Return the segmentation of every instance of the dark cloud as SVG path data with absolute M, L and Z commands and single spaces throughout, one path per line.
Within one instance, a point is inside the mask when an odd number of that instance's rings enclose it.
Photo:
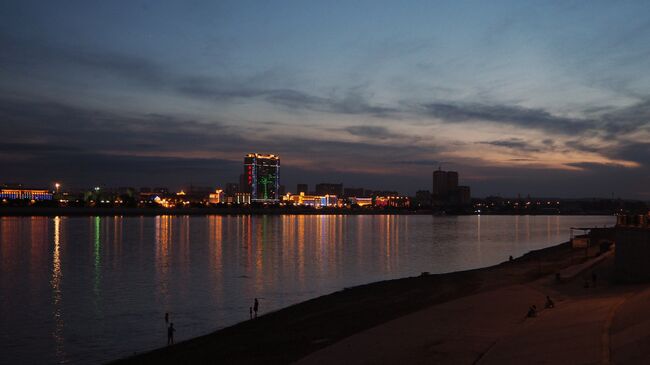
M 488 141 L 482 143 L 530 152 L 538 152 L 544 150 L 566 151 L 577 150 L 593 153 L 599 153 L 610 158 L 621 155 L 616 151 L 626 145 L 624 136 L 640 131 L 650 131 L 650 98 L 629 106 L 616 109 L 608 108 L 606 112 L 583 119 L 560 117 L 540 109 L 532 109 L 515 106 L 474 104 L 433 103 L 425 104 L 417 109 L 426 116 L 433 117 L 448 123 L 482 122 L 515 126 L 525 129 L 532 129 L 575 138 L 563 145 L 559 145 L 551 139 L 546 139 L 541 142 L 544 147 L 533 145 L 531 141 L 527 141 L 518 138 L 506 140 Z M 582 137 L 598 137 L 616 145 L 605 149 L 601 144 L 582 141 Z
M 587 162 L 577 162 L 573 163 L 569 163 L 565 165 L 578 168 L 585 170 L 594 170 L 599 169 L 605 167 L 615 167 L 618 165 L 611 163 L 607 163 Z
M 351 142 L 327 140 L 319 140 L 308 138 L 277 138 L 266 144 L 275 150 L 303 158 L 307 158 L 314 161 L 314 167 L 323 165 L 323 161 L 327 161 L 330 168 L 334 168 L 338 165 L 343 166 L 355 166 L 361 170 L 365 167 L 380 167 L 384 169 L 386 174 L 394 173 L 396 165 L 386 165 L 385 157 L 390 157 L 390 160 L 403 160 L 414 156 L 431 155 L 436 153 L 438 149 L 434 147 L 421 146 L 406 144 L 388 144 L 365 142 Z
M 194 98 L 213 101 L 230 101 L 234 99 L 256 98 L 264 96 L 270 91 L 250 87 L 238 86 L 232 85 L 233 81 L 211 77 L 187 77 L 177 81 L 173 87 L 176 92 Z
M 648 185 L 648 143 L 621 144 L 619 148 L 606 151 L 609 156 L 641 162 L 642 168 L 622 168 L 610 165 L 576 164 L 582 171 L 568 171 L 520 167 L 483 167 L 479 164 L 452 160 L 442 161 L 437 157 L 441 147 L 421 146 L 406 141 L 396 142 L 377 137 L 390 134 L 386 129 L 363 125 L 352 127 L 348 132 L 376 135 L 362 142 L 350 142 L 331 140 L 319 140 L 309 136 L 281 135 L 266 139 L 249 139 L 257 136 L 244 126 L 236 128 L 217 122 L 208 123 L 155 114 L 125 115 L 78 108 L 63 104 L 0 99 L 0 120 L 11 133 L 4 135 L 0 147 L 0 167 L 3 181 L 20 181 L 46 185 L 57 179 L 79 187 L 98 185 L 165 185 L 179 187 L 190 183 L 213 186 L 237 180 L 241 169 L 241 162 L 209 157 L 211 152 L 231 155 L 253 151 L 279 153 L 283 158 L 283 183 L 290 187 L 299 182 L 313 184 L 323 181 L 343 181 L 346 185 L 411 192 L 430 187 L 430 174 L 438 165 L 451 166 L 461 172 L 461 179 L 472 186 L 477 195 L 514 192 L 530 193 L 534 195 L 555 195 L 561 191 L 566 196 L 607 196 L 624 185 L 623 196 L 643 196 Z M 486 142 L 511 148 L 526 148 L 524 140 L 506 139 Z M 196 151 L 206 154 L 206 158 L 197 158 L 192 154 Z M 475 179 L 471 176 L 488 176 L 490 179 Z M 173 153 L 173 157 L 164 157 L 166 153 Z M 544 147 L 552 143 L 541 141 Z
M 479 142 L 480 144 L 493 145 L 491 146 L 503 147 L 515 150 L 523 151 L 528 152 L 540 152 L 541 150 L 540 148 L 532 145 L 531 143 L 518 138 L 512 138 L 510 139 Z
M 127 186 L 167 186 L 176 188 L 192 184 L 202 186 L 217 186 L 220 176 L 231 176 L 233 171 L 240 167 L 238 163 L 232 161 L 220 159 L 208 159 L 135 156 L 125 156 L 93 153 L 89 151 L 85 151 L 77 153 L 62 153 L 52 156 L 46 154 L 34 153 L 32 158 L 43 162 L 31 161 L 27 164 L 19 161 L 2 161 L 3 168 L 11 172 L 11 181 L 26 182 L 33 185 L 50 186 L 53 181 L 61 181 L 69 188 L 86 188 L 97 185 L 110 187 Z
M 57 46 L 34 39 L 19 39 L 0 33 L 0 45 L 5 51 L 0 58 L 0 64 L 6 68 L 17 68 L 24 71 L 41 70 L 48 74 L 76 74 L 80 72 L 87 72 L 86 78 L 95 79 L 102 76 L 111 76 L 148 88 L 156 92 L 170 92 L 193 98 L 215 102 L 230 102 L 238 100 L 256 99 L 294 110 L 308 110 L 328 113 L 370 115 L 380 117 L 398 113 L 397 109 L 371 104 L 358 87 L 346 90 L 343 95 L 321 96 L 312 95 L 298 90 L 282 88 L 270 88 L 257 84 L 255 78 L 241 78 L 210 75 L 188 75 L 175 72 L 149 59 L 116 52 L 102 51 L 84 48 Z
M 107 52 L 96 52 L 85 50 L 81 50 L 77 53 L 69 55 L 70 62 L 83 66 L 104 71 L 122 78 L 142 83 L 151 87 L 160 87 L 165 85 L 170 82 L 168 73 L 159 65 L 146 59 L 122 54 Z
M 547 169 L 517 166 L 516 168 L 487 166 L 486 167 L 476 166 L 467 167 L 464 171 L 479 178 L 468 181 L 474 195 L 481 196 L 496 194 L 507 196 L 516 196 L 516 194 L 547 197 L 608 197 L 637 198 L 650 198 L 650 192 L 647 187 L 650 182 L 650 171 L 646 168 L 628 168 L 616 165 L 604 164 L 575 164 L 581 170 Z
M 328 113 L 369 115 L 379 117 L 383 117 L 397 113 L 399 109 L 373 105 L 359 92 L 354 89 L 348 90 L 341 99 L 335 96 L 329 97 L 316 96 L 301 91 L 290 89 L 267 89 L 254 87 L 243 87 L 239 81 L 228 81 L 205 78 L 193 78 L 182 81 L 175 89 L 182 94 L 197 98 L 215 101 L 230 101 L 238 99 L 256 99 L 297 111 L 308 110 Z
M 650 167 L 650 143 L 638 142 L 623 140 L 618 140 L 613 145 L 601 146 L 594 144 L 588 144 L 579 140 L 571 140 L 566 143 L 573 149 L 593 153 L 597 153 L 613 159 L 635 162 L 646 167 Z M 586 164 L 585 166 L 575 165 L 578 167 L 588 167 Z
M 609 111 L 601 116 L 604 123 L 604 128 L 611 134 L 630 133 L 637 130 L 650 127 L 650 98 L 629 106 Z
M 423 147 L 402 138 L 397 141 L 387 140 L 403 136 L 391 131 L 403 126 L 389 128 L 368 124 L 352 126 L 343 130 L 349 134 L 370 137 L 362 142 L 323 141 L 311 136 L 276 136 L 266 139 L 259 138 L 259 131 L 279 131 L 278 127 L 266 128 L 261 125 L 233 127 L 218 120 L 199 121 L 159 114 L 110 112 L 81 108 L 70 104 L 6 98 L 0 100 L 0 119 L 4 132 L 0 145 L 0 170 L 3 179 L 49 183 L 53 178 L 75 181 L 80 185 L 109 184 L 177 185 L 192 182 L 199 184 L 216 184 L 236 180 L 241 168 L 239 162 L 208 156 L 255 151 L 282 154 L 286 182 L 315 182 L 319 179 L 339 181 L 352 185 L 413 191 L 430 186 L 430 171 L 440 164 L 438 157 L 441 147 Z M 194 99 L 228 103 L 250 100 L 266 102 L 291 111 L 314 111 L 326 113 L 398 119 L 405 115 L 425 116 L 449 123 L 482 122 L 539 130 L 575 138 L 565 145 L 549 139 L 533 142 L 520 138 L 485 141 L 481 143 L 526 152 L 547 150 L 570 149 L 602 154 L 606 157 L 638 162 L 642 168 L 627 169 L 605 164 L 573 164 L 582 171 L 561 171 L 515 167 L 484 167 L 450 160 L 463 176 L 507 176 L 483 181 L 475 180 L 477 194 L 518 191 L 523 186 L 535 195 L 555 191 L 594 195 L 619 188 L 631 196 L 647 194 L 649 153 L 647 143 L 626 141 L 622 136 L 650 127 L 650 100 L 644 100 L 625 108 L 592 108 L 587 119 L 571 118 L 554 115 L 545 110 L 506 105 L 434 102 L 409 106 L 406 102 L 396 107 L 375 104 L 371 94 L 359 86 L 319 95 L 290 88 L 274 87 L 249 79 L 218 75 L 187 75 L 174 72 L 149 59 L 103 50 L 58 46 L 29 39 L 19 40 L 0 34 L 0 70 L 5 80 L 20 74 L 38 74 L 72 83 L 79 72 L 87 73 L 80 80 L 97 88 L 104 86 L 98 79 L 111 77 L 143 87 L 152 93 L 162 92 Z M 600 137 L 609 141 L 606 149 L 596 143 L 582 141 L 583 136 Z M 11 82 L 0 82 L 6 90 L 12 91 Z M 83 98 L 75 96 L 77 106 L 83 104 Z M 196 158 L 195 151 L 209 157 Z M 533 161 L 524 157 L 512 161 Z
M 373 126 L 362 125 L 358 126 L 351 126 L 344 129 L 344 130 L 353 135 L 358 136 L 371 138 L 384 139 L 396 137 L 400 135 L 390 132 L 387 128 L 380 126 Z
M 206 123 L 155 114 L 120 114 L 89 110 L 58 103 L 44 102 L 33 102 L 11 99 L 0 99 L 0 118 L 3 122 L 3 126 L 13 132 L 6 135 L 0 144 L 0 152 L 4 155 L 12 154 L 23 159 L 34 156 L 33 163 L 47 165 L 47 160 L 57 154 L 67 153 L 71 155 L 78 154 L 117 154 L 130 155 L 178 153 L 186 152 L 189 156 L 197 150 L 208 155 L 212 152 L 229 152 L 246 142 L 241 135 L 217 122 Z M 44 157 L 40 152 L 49 152 Z M 74 163 L 73 157 L 69 162 Z
M 646 143 L 633 142 L 631 143 L 626 143 L 618 146 L 618 148 L 613 152 L 614 156 L 624 159 L 628 161 L 634 161 L 646 167 L 646 168 L 650 168 L 650 142 Z
M 359 92 L 353 89 L 348 91 L 342 99 L 334 98 L 330 98 L 327 104 L 329 106 L 326 110 L 343 114 L 355 114 L 370 115 L 378 117 L 386 117 L 398 113 L 398 109 L 394 108 L 380 106 L 371 104 L 366 97 Z
M 30 72 L 40 71 L 51 75 L 77 73 L 83 70 L 90 73 L 91 80 L 103 74 L 110 75 L 155 88 L 159 88 L 173 81 L 172 75 L 157 63 L 145 58 L 110 51 L 58 45 L 36 39 L 19 39 L 0 32 L 0 46 L 4 50 L 0 59 L 0 65 L 7 69 L 26 70 Z
M 582 120 L 555 116 L 541 109 L 532 109 L 515 106 L 497 105 L 439 103 L 435 102 L 421 105 L 420 112 L 425 115 L 439 119 L 446 122 L 489 122 L 512 125 L 520 127 L 544 130 L 564 134 L 575 134 L 582 133 L 595 127 L 595 122 L 590 120 Z
M 598 144 L 586 142 L 582 140 L 578 139 L 571 139 L 566 141 L 566 145 L 570 146 L 572 149 L 592 153 L 598 153 L 603 152 L 602 146 Z
M 84 71 L 90 80 L 105 76 L 115 77 L 149 89 L 153 92 L 164 92 L 178 94 L 186 97 L 220 103 L 250 100 L 259 100 L 294 111 L 313 111 L 337 114 L 361 115 L 395 118 L 402 115 L 417 114 L 451 123 L 474 122 L 485 122 L 509 125 L 567 135 L 602 134 L 609 136 L 631 132 L 648 126 L 650 119 L 650 100 L 643 100 L 636 104 L 625 108 L 590 108 L 590 117 L 581 119 L 558 116 L 544 110 L 510 105 L 469 103 L 448 103 L 436 101 L 422 104 L 411 104 L 405 102 L 398 106 L 379 105 L 374 103 L 362 87 L 354 87 L 333 92 L 329 95 L 316 95 L 290 88 L 273 88 L 257 82 L 255 77 L 241 78 L 223 75 L 180 74 L 150 59 L 112 51 L 56 45 L 33 39 L 19 39 L 0 32 L 0 45 L 4 50 L 0 56 L 0 65 L 7 70 L 16 68 L 25 72 L 40 70 L 49 75 L 61 74 L 65 77 Z
M 226 126 L 218 122 L 200 122 L 156 114 L 119 114 L 79 108 L 64 104 L 47 102 L 35 102 L 13 99 L 0 99 L 0 118 L 11 133 L 5 136 L 0 144 L 0 165 L 4 181 L 26 181 L 43 184 L 56 180 L 64 180 L 68 185 L 83 186 L 121 184 L 167 185 L 178 186 L 189 182 L 219 184 L 237 180 L 241 169 L 241 162 L 209 157 L 211 153 L 229 155 L 254 151 L 279 153 L 283 158 L 284 173 L 298 181 L 313 179 L 317 176 L 340 176 L 342 170 L 359 181 L 373 182 L 374 188 L 383 188 L 382 183 L 372 180 L 371 176 L 381 175 L 389 180 L 397 165 L 389 167 L 377 157 L 387 153 L 393 158 L 404 159 L 424 154 L 434 154 L 434 149 L 424 147 L 363 142 L 326 141 L 300 136 L 280 136 L 261 140 L 245 126 L 236 127 Z M 298 163 L 294 160 L 310 160 L 311 164 Z M 368 174 L 361 173 L 364 169 L 374 170 Z M 195 152 L 200 152 L 202 158 L 197 158 Z M 163 157 L 170 154 L 174 157 Z
M 244 140 L 240 137 L 228 132 L 218 124 L 206 124 L 156 115 L 134 115 L 126 116 L 71 107 L 66 105 L 49 103 L 36 103 L 0 100 L 0 117 L 13 132 L 5 137 L 0 144 L 0 163 L 3 181 L 22 181 L 46 186 L 55 180 L 62 180 L 70 187 L 83 187 L 95 185 L 162 185 L 181 186 L 189 183 L 215 185 L 219 175 L 233 175 L 240 165 L 231 161 L 215 158 L 194 158 L 192 152 L 197 150 L 207 152 L 224 150 L 230 152 Z M 180 155 L 173 157 L 164 157 L 165 153 L 170 151 Z
M 52 144 L 28 143 L 10 143 L 0 141 L 0 153 L 33 153 L 35 152 L 40 153 L 44 152 L 51 153 L 70 152 L 77 151 L 79 149 L 71 146 Z
M 308 110 L 340 114 L 367 115 L 382 117 L 397 113 L 398 109 L 374 105 L 372 105 L 364 95 L 354 88 L 347 91 L 342 98 L 334 96 L 328 97 L 322 97 L 310 95 L 294 90 L 273 90 L 269 91 L 264 94 L 264 100 L 270 103 L 284 106 L 291 109 Z
M 395 163 L 407 165 L 413 165 L 430 166 L 437 167 L 441 165 L 448 163 L 444 161 L 434 160 L 420 159 L 422 160 L 407 160 L 395 161 Z

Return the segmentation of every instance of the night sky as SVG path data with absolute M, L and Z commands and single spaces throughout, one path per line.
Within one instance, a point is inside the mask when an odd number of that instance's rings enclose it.
M 20 182 L 35 186 L 49 186 L 56 180 L 69 187 L 108 186 L 218 186 L 238 180 L 245 152 L 278 153 L 282 158 L 281 180 L 293 192 L 296 183 L 341 182 L 346 186 L 397 190 L 403 194 L 431 188 L 431 172 L 438 167 L 459 171 L 461 183 L 472 186 L 474 196 L 530 194 L 536 196 L 650 198 L 650 2 L 646 1 L 263 1 L 36 1 L 2 1 L 0 20 L 0 182 Z

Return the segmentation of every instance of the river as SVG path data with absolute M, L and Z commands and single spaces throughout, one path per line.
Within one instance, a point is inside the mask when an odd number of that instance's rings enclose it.
M 49 363 L 100 363 L 166 345 L 165 313 L 169 313 L 176 328 L 176 341 L 208 333 L 247 319 L 254 299 L 259 298 L 261 314 L 347 287 L 381 280 L 418 275 L 422 272 L 441 273 L 490 266 L 533 250 L 568 241 L 570 227 L 585 227 L 615 224 L 614 216 L 456 216 L 388 215 L 274 215 L 265 216 L 55 217 L 0 217 L 0 363 L 42 364 Z

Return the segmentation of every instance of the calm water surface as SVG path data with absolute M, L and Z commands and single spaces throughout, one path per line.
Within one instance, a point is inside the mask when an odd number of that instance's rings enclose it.
M 386 279 L 417 275 L 424 271 L 440 273 L 492 265 L 536 249 L 567 241 L 570 226 L 612 225 L 615 221 L 612 216 L 472 216 L 450 217 L 412 216 L 223 216 L 93 217 L 0 217 L 0 363 L 99 363 L 166 344 L 164 313 L 169 312 L 177 330 L 177 341 L 204 334 L 246 319 L 254 298 L 258 296 L 262 313 L 350 286 Z

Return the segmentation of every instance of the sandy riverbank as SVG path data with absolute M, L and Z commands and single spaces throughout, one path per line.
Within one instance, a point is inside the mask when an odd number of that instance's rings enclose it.
M 582 259 L 582 254 L 576 255 L 566 243 L 546 249 L 532 252 L 518 259 L 488 268 L 445 274 L 409 278 L 380 282 L 347 289 L 311 300 L 262 316 L 256 320 L 244 322 L 204 336 L 122 360 L 116 363 L 199 363 L 212 362 L 246 364 L 290 363 L 298 360 L 320 362 L 317 358 L 303 358 L 308 355 L 318 356 L 320 350 L 325 351 L 367 331 L 427 310 L 464 298 L 502 290 L 507 290 L 498 296 L 505 298 L 516 297 L 510 294 L 511 287 L 531 284 L 571 265 Z M 524 297 L 518 305 L 502 311 L 512 311 L 521 318 L 528 307 L 529 297 Z M 493 313 L 486 313 L 480 316 L 498 318 L 501 303 L 497 301 L 491 306 L 497 310 Z M 360 355 L 374 353 L 372 347 L 353 348 L 353 352 Z M 439 312 L 450 321 L 448 326 L 454 327 L 454 314 L 450 312 Z M 482 350 L 477 343 L 476 350 L 467 351 L 467 360 Z M 399 335 L 415 329 L 412 325 L 405 323 Z M 458 321 L 462 321 L 463 313 L 456 313 Z M 346 352 L 336 352 L 347 358 Z M 488 298 L 477 297 L 480 302 Z
M 526 283 L 509 285 L 456 299 L 418 311 L 363 331 L 302 358 L 297 364 L 326 364 L 343 363 L 366 364 L 521 364 L 608 364 L 613 363 L 650 364 L 650 318 L 647 314 L 647 305 L 650 300 L 650 285 L 622 285 L 614 280 L 614 256 L 612 252 L 581 266 L 583 271 L 574 270 L 575 265 L 562 270 L 563 278 L 572 273 L 577 275 L 557 283 L 552 274 Z M 540 309 L 538 316 L 530 318 L 525 317 L 525 309 L 533 303 Z M 543 308 L 548 294 L 555 302 L 554 308 Z

